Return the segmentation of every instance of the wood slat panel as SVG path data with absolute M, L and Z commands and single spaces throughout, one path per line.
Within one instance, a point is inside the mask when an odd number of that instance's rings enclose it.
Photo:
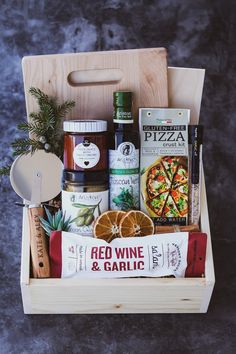
M 26 217 L 23 220 L 23 231 L 21 269 L 21 283 L 24 308 L 25 313 L 193 313 L 206 312 L 211 296 L 215 280 L 207 204 L 205 185 L 203 179 L 202 190 L 201 222 L 202 230 L 208 234 L 206 269 L 206 278 L 187 278 L 183 279 L 159 278 L 109 279 L 29 279 L 29 237 Z M 172 107 L 184 107 L 192 109 L 191 123 L 198 122 L 203 84 L 204 70 L 200 69 L 176 68 L 168 68 L 170 102 Z
M 88 118 L 105 119 L 112 122 L 113 104 L 112 96 L 114 91 L 119 90 L 131 90 L 134 94 L 134 103 L 133 108 L 136 115 L 139 107 L 168 107 L 167 69 L 166 50 L 163 48 L 152 48 L 148 49 L 140 49 L 83 53 L 52 55 L 32 56 L 24 57 L 22 63 L 24 84 L 27 113 L 38 110 L 36 100 L 28 93 L 31 86 L 39 88 L 49 95 L 58 97 L 59 103 L 68 99 L 76 101 L 76 105 L 67 118 Z M 87 70 L 89 77 L 92 70 L 94 70 L 94 84 L 75 86 L 71 86 L 68 82 L 68 75 L 75 71 L 82 71 L 85 78 Z M 106 70 L 115 70 L 119 70 L 122 74 L 122 79 L 115 82 L 97 84 L 96 73 Z

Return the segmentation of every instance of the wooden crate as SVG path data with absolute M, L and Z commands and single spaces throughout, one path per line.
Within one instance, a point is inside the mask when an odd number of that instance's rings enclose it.
M 205 278 L 183 278 L 179 279 L 169 278 L 146 278 L 104 279 L 30 279 L 30 242 L 28 221 L 26 209 L 23 213 L 22 251 L 21 258 L 21 286 L 24 314 L 41 314 L 45 313 L 64 314 L 69 313 L 73 314 L 80 313 L 193 313 L 205 313 L 208 308 L 215 281 L 211 240 L 206 194 L 205 183 L 203 177 L 201 192 L 201 230 L 208 234 L 206 258 Z M 204 70 L 200 69 L 176 68 L 168 68 L 169 99 L 170 107 L 185 108 L 191 108 L 191 124 L 198 122 L 204 77 Z

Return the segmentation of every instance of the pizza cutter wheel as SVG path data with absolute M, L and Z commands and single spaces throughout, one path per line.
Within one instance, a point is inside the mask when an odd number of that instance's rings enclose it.
M 50 277 L 50 266 L 46 238 L 45 233 L 40 223 L 39 216 L 44 216 L 44 211 L 41 203 L 52 199 L 60 193 L 61 189 L 61 178 L 63 167 L 61 160 L 56 155 L 51 153 L 47 153 L 43 150 L 39 150 L 34 153 L 20 156 L 13 162 L 10 173 L 10 178 L 11 184 L 16 193 L 22 198 L 27 201 L 29 207 L 28 211 L 30 232 L 30 243 L 32 263 L 33 275 L 36 278 L 43 278 Z

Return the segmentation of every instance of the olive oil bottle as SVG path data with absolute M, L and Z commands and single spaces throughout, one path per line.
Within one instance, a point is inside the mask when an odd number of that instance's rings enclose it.
M 113 93 L 114 112 L 113 113 L 114 131 L 111 138 L 109 150 L 109 177 L 110 199 L 110 210 L 124 210 L 139 209 L 139 146 L 140 148 L 139 132 L 135 130 L 132 112 L 132 92 L 124 91 L 118 91 Z

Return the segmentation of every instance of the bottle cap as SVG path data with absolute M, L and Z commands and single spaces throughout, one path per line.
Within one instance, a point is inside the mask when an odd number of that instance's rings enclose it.
M 117 91 L 113 93 L 113 105 L 116 107 L 131 107 L 132 105 L 132 92 L 128 91 Z
M 63 181 L 72 182 L 72 183 L 87 184 L 100 185 L 106 183 L 108 183 L 109 179 L 108 173 L 107 170 L 103 170 L 94 172 L 88 171 L 78 171 L 64 170 L 63 173 Z
M 107 131 L 107 121 L 103 120 L 67 120 L 69 121 L 64 121 L 63 126 L 64 131 L 67 132 L 90 133 L 103 132 Z

